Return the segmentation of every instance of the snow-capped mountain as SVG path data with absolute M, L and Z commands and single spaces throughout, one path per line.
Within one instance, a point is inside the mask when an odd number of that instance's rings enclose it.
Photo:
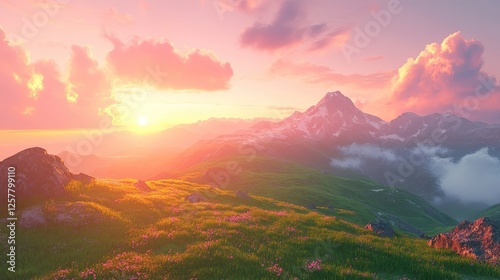
M 238 147 L 247 143 L 260 146 L 259 153 L 288 158 L 292 156 L 294 161 L 301 157 L 308 157 L 308 162 L 323 161 L 318 165 L 330 164 L 326 158 L 337 156 L 337 147 L 354 143 L 381 146 L 397 149 L 410 149 L 421 143 L 444 147 L 459 155 L 488 146 L 497 146 L 500 141 L 500 125 L 491 125 L 480 122 L 474 122 L 467 119 L 449 114 L 432 114 L 424 117 L 413 113 L 405 113 L 390 122 L 386 122 L 375 116 L 363 112 L 357 108 L 351 100 L 340 92 L 328 92 L 316 105 L 312 106 L 304 112 L 296 112 L 279 122 L 263 121 L 258 123 L 248 129 L 220 136 L 211 140 L 201 142 L 181 153 L 180 160 L 176 162 L 176 168 L 184 167 L 232 153 L 238 153 Z M 317 160 L 312 159 L 314 153 L 318 154 Z
M 326 138 L 337 137 L 348 132 L 357 131 L 367 135 L 374 134 L 387 123 L 377 117 L 364 113 L 356 107 L 350 99 L 338 91 L 328 93 L 314 106 L 302 113 L 296 112 L 289 117 L 278 123 L 274 129 L 282 131 L 292 131 L 304 137 L 312 139 L 322 139 Z
M 384 184 L 388 184 L 386 173 L 391 171 L 398 179 L 397 187 L 405 189 L 429 199 L 440 195 L 438 180 L 427 167 L 401 167 L 401 159 L 408 161 L 410 157 L 423 144 L 447 153 L 441 156 L 457 160 L 466 155 L 487 147 L 491 156 L 500 157 L 500 125 L 491 125 L 448 114 L 434 114 L 422 116 L 412 113 L 405 113 L 390 122 L 386 122 L 375 116 L 367 114 L 358 109 L 349 98 L 337 91 L 328 93 L 315 105 L 303 112 L 296 112 L 279 122 L 265 121 L 257 123 L 249 128 L 200 142 L 185 150 L 175 157 L 163 172 L 153 178 L 159 179 L 166 174 L 181 174 L 185 171 L 200 164 L 225 164 L 229 158 L 243 158 L 245 163 L 257 156 L 268 156 L 305 165 L 343 176 L 365 176 Z M 424 160 L 430 160 L 426 154 Z M 342 164 L 335 165 L 334 160 Z M 353 167 L 352 164 L 362 164 Z
M 500 140 L 500 125 L 491 125 L 480 122 L 474 122 L 462 117 L 449 114 L 441 114 L 437 113 L 425 116 L 421 116 L 410 112 L 404 113 L 390 122 L 386 122 L 378 117 L 363 112 L 357 108 L 351 100 L 340 92 L 328 92 L 316 105 L 312 106 L 304 112 L 295 112 L 288 117 L 278 122 L 264 122 L 256 124 L 249 130 L 244 131 L 240 134 L 227 135 L 219 139 L 228 141 L 243 140 L 255 140 L 262 141 L 296 139 L 322 143 L 329 142 L 333 145 L 353 143 L 375 143 L 383 145 L 401 146 L 406 147 L 415 145 L 419 143 L 438 139 L 436 145 L 442 144 L 452 146 L 471 146 L 492 145 L 495 141 Z

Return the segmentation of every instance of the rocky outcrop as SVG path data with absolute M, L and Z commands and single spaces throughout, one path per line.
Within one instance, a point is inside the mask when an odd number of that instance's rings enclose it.
M 95 178 L 86 174 L 82 173 L 78 173 L 80 174 L 72 174 L 73 180 L 75 180 L 79 181 L 83 183 L 89 183 L 96 179 Z
M 3 185 L 7 182 L 8 168 L 15 168 L 15 187 L 16 197 L 21 198 L 17 200 L 24 202 L 25 206 L 33 203 L 33 201 L 62 197 L 66 194 L 65 187 L 71 180 L 78 180 L 84 182 L 89 182 L 95 178 L 84 174 L 73 175 L 64 164 L 60 157 L 48 154 L 46 150 L 37 147 L 24 150 L 0 162 L 0 181 L 1 187 L 0 198 L 3 202 L 7 196 L 7 187 Z
M 489 262 L 495 264 L 500 264 L 500 221 L 487 218 L 480 218 L 473 222 L 463 221 L 450 232 L 437 235 L 427 242 L 429 246 L 437 248 L 449 248 L 461 255 L 470 257 L 482 262 Z
M 374 232 L 379 236 L 384 237 L 392 237 L 396 234 L 390 224 L 384 221 L 376 221 L 374 222 L 369 223 L 363 228 L 370 230 Z
M 403 219 L 397 216 L 390 214 L 385 214 L 382 220 L 384 220 L 391 224 L 392 226 L 393 227 L 397 229 L 425 239 L 429 239 L 429 238 L 426 233 L 419 229 L 415 227 L 414 226 Z
M 307 209 L 313 210 L 317 209 L 317 207 L 314 203 L 310 203 L 305 206 Z
M 105 217 L 101 214 L 99 210 L 86 203 L 80 202 L 59 202 L 57 203 L 50 203 L 43 205 L 36 205 L 26 209 L 21 213 L 19 221 L 20 226 L 24 228 L 34 228 L 47 225 L 58 225 L 71 226 L 75 227 L 98 223 L 104 221 Z
M 249 194 L 247 192 L 241 191 L 237 191 L 235 194 L 235 196 L 243 199 L 247 199 L 249 198 Z
M 26 228 L 32 228 L 42 226 L 47 224 L 47 220 L 46 220 L 44 211 L 42 206 L 38 205 L 26 209 L 22 212 L 19 223 L 20 223 L 21 227 Z
M 200 202 L 207 201 L 206 197 L 201 194 L 197 193 L 193 193 L 195 194 L 187 195 L 185 199 L 192 203 L 196 203 Z
M 149 192 L 153 190 L 147 185 L 147 183 L 141 180 L 138 180 L 134 185 L 137 189 L 143 192 Z

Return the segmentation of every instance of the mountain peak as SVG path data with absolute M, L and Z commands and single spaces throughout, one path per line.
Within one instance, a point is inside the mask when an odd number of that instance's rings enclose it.
M 343 100 L 347 99 L 350 100 L 347 96 L 343 95 L 340 91 L 335 91 L 333 92 L 327 92 L 324 97 L 320 100 L 320 104 L 323 101 L 328 101 L 328 102 L 336 100 Z
M 319 108 L 324 107 L 326 108 L 328 112 L 333 113 L 339 111 L 343 111 L 348 110 L 357 109 L 353 102 L 348 97 L 344 95 L 339 91 L 334 91 L 336 92 L 329 92 L 319 101 L 315 107 Z
M 328 92 L 325 94 L 325 98 L 328 97 L 328 98 L 335 97 L 346 97 L 339 91 L 335 91 L 333 92 Z

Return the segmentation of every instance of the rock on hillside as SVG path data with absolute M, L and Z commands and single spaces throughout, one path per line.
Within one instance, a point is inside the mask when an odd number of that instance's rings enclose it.
M 42 205 L 36 205 L 28 208 L 23 211 L 20 218 L 20 225 L 24 228 L 33 228 L 48 225 L 59 225 L 72 226 L 74 227 L 100 223 L 105 220 L 105 216 L 96 208 L 82 202 L 61 202 L 57 203 Z
M 25 206 L 35 200 L 40 200 L 60 197 L 66 195 L 65 186 L 72 180 L 81 180 L 87 182 L 94 178 L 84 174 L 73 175 L 64 164 L 60 157 L 48 154 L 46 150 L 38 147 L 34 147 L 22 151 L 0 162 L 0 180 L 1 188 L 0 199 L 4 200 L 7 196 L 7 180 L 9 167 L 15 167 L 15 194 L 18 202 L 24 202 Z
M 384 221 L 374 221 L 376 222 L 368 223 L 365 227 L 365 228 L 374 232 L 379 236 L 384 237 L 392 237 L 396 234 L 390 224 Z
M 463 221 L 450 232 L 438 235 L 429 240 L 428 245 L 437 248 L 450 248 L 461 255 L 471 257 L 482 262 L 489 262 L 495 264 L 500 264 L 500 221 L 487 218 L 479 218 L 473 222 Z

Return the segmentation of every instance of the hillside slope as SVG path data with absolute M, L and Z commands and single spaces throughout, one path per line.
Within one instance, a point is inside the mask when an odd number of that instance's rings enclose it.
M 390 188 L 371 181 L 342 178 L 295 163 L 264 156 L 254 157 L 250 162 L 247 157 L 231 157 L 218 161 L 208 161 L 185 172 L 180 178 L 199 183 L 210 184 L 216 187 L 235 191 L 239 190 L 262 196 L 312 208 L 321 213 L 332 216 L 336 216 L 359 225 L 363 225 L 376 219 L 384 219 L 404 231 L 408 223 L 428 234 L 433 234 L 457 224 L 457 221 L 436 209 L 423 199 L 406 191 Z M 231 170 L 227 170 L 229 165 L 234 165 L 240 172 L 236 175 L 231 175 Z
M 399 235 L 391 239 L 379 237 L 368 231 L 348 222 L 287 203 L 252 195 L 247 198 L 236 197 L 232 192 L 177 180 L 167 180 L 146 182 L 150 188 L 142 191 L 134 186 L 135 180 L 98 180 L 90 184 L 70 183 L 66 189 L 72 196 L 63 200 L 48 201 L 42 205 L 48 224 L 27 229 L 22 227 L 18 231 L 18 269 L 14 278 L 3 269 L 0 273 L 0 279 L 218 279 L 222 278 L 241 279 L 275 279 L 281 277 L 286 279 L 403 279 L 499 279 L 500 269 L 463 258 L 448 250 L 436 250 L 427 246 L 425 240 Z M 70 226 L 57 223 L 59 203 L 77 203 L 98 209 L 102 218 Z M 186 201 L 186 196 L 196 193 L 204 201 L 197 203 Z M 6 245 L 7 232 L 3 226 L 0 232 L 0 241 Z
M 499 219 L 500 221 L 500 204 L 496 204 L 488 208 L 476 215 L 477 218 L 484 217 L 488 217 L 494 219 Z

